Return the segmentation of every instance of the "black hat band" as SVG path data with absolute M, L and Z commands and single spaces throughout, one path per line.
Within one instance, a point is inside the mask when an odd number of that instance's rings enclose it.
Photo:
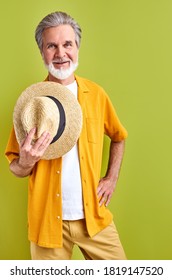
M 58 108 L 59 112 L 59 124 L 56 135 L 54 137 L 51 143 L 49 144 L 51 144 L 57 141 L 60 137 L 64 131 L 66 123 L 65 111 L 64 110 L 62 105 L 55 97 L 51 96 L 45 96 L 50 98 L 54 101 Z

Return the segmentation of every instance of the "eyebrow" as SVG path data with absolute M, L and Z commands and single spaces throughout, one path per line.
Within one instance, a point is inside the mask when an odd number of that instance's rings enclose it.
M 55 42 L 51 41 L 46 43 L 48 44 L 46 45 L 52 44 L 57 45 Z
M 70 40 L 66 40 L 65 43 L 74 43 Z
M 46 45 L 51 45 L 52 44 L 58 46 L 58 44 L 57 43 L 52 41 L 53 42 L 50 41 L 49 43 L 48 41 Z M 66 44 L 72 44 L 74 42 L 71 40 L 67 40 L 63 43 Z

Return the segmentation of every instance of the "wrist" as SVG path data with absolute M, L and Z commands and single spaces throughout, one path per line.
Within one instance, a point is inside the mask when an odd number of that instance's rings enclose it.
M 108 172 L 105 177 L 105 178 L 111 182 L 112 183 L 116 182 L 114 183 L 116 183 L 118 179 L 118 174 L 114 173 L 115 172 L 112 173 Z
M 20 169 L 27 170 L 32 170 L 35 164 L 36 163 L 30 164 L 22 162 L 21 158 L 19 156 L 18 161 L 18 165 Z

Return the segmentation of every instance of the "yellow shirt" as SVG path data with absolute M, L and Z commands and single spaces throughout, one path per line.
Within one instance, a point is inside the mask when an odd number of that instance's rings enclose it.
M 112 214 L 104 205 L 100 207 L 97 195 L 97 188 L 100 178 L 104 134 L 108 135 L 110 139 L 117 142 L 127 138 L 127 132 L 120 122 L 112 105 L 105 91 L 98 85 L 86 79 L 76 76 L 76 80 L 78 85 L 78 100 L 81 106 L 83 115 L 83 125 L 80 137 L 78 141 L 79 156 L 83 194 L 83 200 L 85 216 L 88 233 L 91 237 L 107 226 L 112 220 Z M 62 158 L 51 160 L 40 160 L 35 166 L 29 178 L 28 205 L 28 236 L 29 240 L 35 242 L 40 246 L 53 248 L 62 246 L 62 199 L 61 182 Z M 7 145 L 5 154 L 10 162 L 19 156 L 19 148 L 16 140 L 15 133 L 13 128 Z M 72 189 L 72 181 L 71 186 Z

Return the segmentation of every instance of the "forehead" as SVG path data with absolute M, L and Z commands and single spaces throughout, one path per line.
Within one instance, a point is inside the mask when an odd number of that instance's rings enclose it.
M 53 41 L 57 42 L 70 41 L 75 41 L 75 33 L 73 29 L 70 25 L 59 25 L 61 26 L 52 27 L 48 28 L 43 31 L 43 42 L 49 42 Z

